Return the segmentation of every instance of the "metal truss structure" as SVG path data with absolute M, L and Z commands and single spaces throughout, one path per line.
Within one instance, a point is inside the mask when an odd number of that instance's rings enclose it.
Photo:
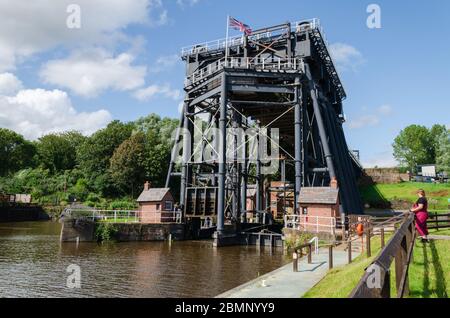
M 357 159 L 348 149 L 343 130 L 344 116 L 342 103 L 346 96 L 318 20 L 314 19 L 295 23 L 287 23 L 254 31 L 252 35 L 236 37 L 192 46 L 183 49 L 182 56 L 187 66 L 187 77 L 185 83 L 186 97 L 166 184 L 168 188 L 173 177 L 181 177 L 180 203 L 185 217 L 207 219 L 217 224 L 217 233 L 222 233 L 227 224 L 239 224 L 248 220 L 248 215 L 255 215 L 257 224 L 267 220 L 270 191 L 292 191 L 296 202 L 301 188 L 329 186 L 331 179 L 336 178 L 339 185 L 342 214 L 362 214 L 362 205 L 356 182 L 361 169 Z M 248 189 L 255 189 L 255 209 L 248 209 Z M 281 180 L 284 186 L 274 189 L 269 186 L 271 180 Z M 181 143 L 183 160 L 178 165 L 175 160 L 180 152 Z M 295 203 L 294 214 L 301 214 Z

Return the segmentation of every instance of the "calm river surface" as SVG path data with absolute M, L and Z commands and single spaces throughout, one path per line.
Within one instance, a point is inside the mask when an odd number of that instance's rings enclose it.
M 278 248 L 271 253 L 269 249 L 259 251 L 256 247 L 229 247 L 214 249 L 210 241 L 161 243 L 112 243 L 100 245 L 95 243 L 81 243 L 78 247 L 74 244 L 60 244 L 59 237 L 61 224 L 53 222 L 28 222 L 24 223 L 0 223 L 0 297 L 212 297 L 286 264 L 288 260 Z M 81 266 L 81 289 L 70 289 L 66 287 L 67 267 L 72 264 Z

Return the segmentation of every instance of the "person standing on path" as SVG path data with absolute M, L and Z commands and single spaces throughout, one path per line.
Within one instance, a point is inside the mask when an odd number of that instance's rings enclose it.
M 420 189 L 417 193 L 419 198 L 410 211 L 411 212 L 415 213 L 416 219 L 416 228 L 419 234 L 422 238 L 422 243 L 428 243 L 428 235 L 429 233 L 427 227 L 427 220 L 429 216 L 428 213 L 428 203 L 425 192 L 424 190 Z

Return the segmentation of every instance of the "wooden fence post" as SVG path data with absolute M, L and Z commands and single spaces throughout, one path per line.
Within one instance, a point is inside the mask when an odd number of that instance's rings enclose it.
M 348 264 L 352 263 L 352 244 L 351 239 L 349 239 L 348 244 Z
M 293 270 L 294 272 L 298 272 L 298 255 L 297 251 L 294 251 L 293 256 Z
M 366 249 L 367 257 L 371 257 L 371 237 L 370 228 L 368 227 L 366 231 Z
M 329 268 L 330 270 L 333 269 L 333 245 L 330 245 L 329 248 Z
M 436 230 L 439 231 L 439 225 L 438 214 L 436 211 L 434 215 L 435 219 Z
M 385 246 L 385 233 L 384 228 L 381 228 L 381 248 L 384 248 Z

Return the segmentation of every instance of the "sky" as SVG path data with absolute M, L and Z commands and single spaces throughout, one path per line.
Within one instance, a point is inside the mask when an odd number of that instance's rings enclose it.
M 395 166 L 391 146 L 394 138 L 402 129 L 411 124 L 430 126 L 437 123 L 450 126 L 450 115 L 447 94 L 450 89 L 450 2 L 445 0 L 350 1 L 316 0 L 278 0 L 275 6 L 273 1 L 256 0 L 42 0 L 0 0 L 0 127 L 13 129 L 32 141 L 50 132 L 77 130 L 88 135 L 105 126 L 112 120 L 131 121 L 151 113 L 178 118 L 179 106 L 182 100 L 185 69 L 180 57 L 181 47 L 225 37 L 228 14 L 256 28 L 314 18 L 319 18 L 324 29 L 333 56 L 348 96 L 344 103 L 346 118 L 345 130 L 349 148 L 360 150 L 363 166 Z M 369 28 L 367 22 L 372 13 L 367 11 L 370 4 L 376 4 L 380 10 L 380 28 Z M 231 31 L 231 35 L 239 35 L 238 31 Z

